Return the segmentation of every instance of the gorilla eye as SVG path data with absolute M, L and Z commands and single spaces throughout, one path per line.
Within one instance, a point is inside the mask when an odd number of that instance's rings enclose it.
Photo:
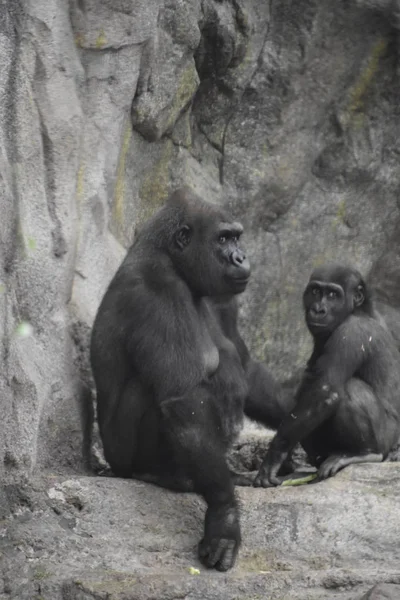
M 330 291 L 328 294 L 328 298 L 335 299 L 333 298 L 337 298 L 338 295 L 336 291 Z
M 220 235 L 218 239 L 218 241 L 221 245 L 222 244 L 226 243 L 227 239 L 227 236 L 223 235 Z
M 318 295 L 319 291 L 318 288 L 314 287 L 311 291 L 314 296 Z

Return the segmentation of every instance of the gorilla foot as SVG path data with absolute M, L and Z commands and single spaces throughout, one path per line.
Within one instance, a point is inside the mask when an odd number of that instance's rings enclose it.
M 382 462 L 383 458 L 383 454 L 374 454 L 370 454 L 353 456 L 342 454 L 335 454 L 328 457 L 321 465 L 318 470 L 318 479 L 323 480 L 333 476 L 348 465 L 370 462 Z
M 400 462 L 400 445 L 390 451 L 387 460 L 388 460 L 392 462 Z

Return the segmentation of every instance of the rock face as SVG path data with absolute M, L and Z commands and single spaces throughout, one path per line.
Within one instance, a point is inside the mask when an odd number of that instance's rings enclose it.
M 393 584 L 379 584 L 373 587 L 365 596 L 363 596 L 362 600 L 395 600 L 400 597 L 400 586 Z
M 289 380 L 304 364 L 311 346 L 301 311 L 301 291 L 312 267 L 326 260 L 343 260 L 357 265 L 375 287 L 377 297 L 400 345 L 400 208 L 398 200 L 400 143 L 398 46 L 399 2 L 386 0 L 279 0 L 24 0 L 0 1 L 0 326 L 2 341 L 0 348 L 0 477 L 8 486 L 43 471 L 75 476 L 87 468 L 81 452 L 89 445 L 88 426 L 93 415 L 87 347 L 91 323 L 106 287 L 141 223 L 161 205 L 171 190 L 184 182 L 214 202 L 226 203 L 245 226 L 254 278 L 241 300 L 242 331 L 254 355 L 267 362 L 280 381 Z M 9 514 L 9 496 L 4 485 L 0 490 L 0 514 Z M 70 598 L 103 597 L 70 589 Z M 138 490 L 113 481 L 109 490 Z M 97 482 L 88 480 L 88 487 L 96 490 Z
M 143 483 L 114 479 L 87 477 L 62 478 L 53 476 L 34 481 L 33 489 L 25 490 L 24 502 L 10 495 L 15 507 L 14 514 L 2 523 L 1 549 L 4 567 L 4 598 L 67 600 L 137 600 L 190 598 L 194 600 L 332 600 L 360 600 L 366 590 L 378 582 L 391 582 L 366 598 L 373 600 L 398 599 L 400 590 L 399 548 L 400 520 L 398 501 L 400 490 L 400 471 L 398 463 L 350 467 L 333 479 L 315 485 L 267 490 L 242 488 L 238 494 L 242 509 L 243 545 L 235 568 L 227 574 L 208 572 L 197 562 L 196 545 L 202 535 L 204 504 L 196 495 L 175 494 Z M 393 595 L 383 595 L 386 587 Z

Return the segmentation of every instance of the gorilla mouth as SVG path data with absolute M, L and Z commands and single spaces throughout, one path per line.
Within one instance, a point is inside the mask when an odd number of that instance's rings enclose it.
M 233 277 L 231 278 L 230 279 L 230 286 L 232 293 L 236 294 L 241 293 L 246 289 L 249 279 L 249 277 L 243 277 L 237 278 Z
M 249 281 L 250 277 L 246 276 L 248 277 L 235 278 L 231 278 L 232 283 L 236 286 L 242 287 L 243 286 L 247 286 L 247 284 Z
M 308 322 L 308 325 L 311 327 L 324 328 L 328 326 L 328 324 L 327 323 L 317 322 Z

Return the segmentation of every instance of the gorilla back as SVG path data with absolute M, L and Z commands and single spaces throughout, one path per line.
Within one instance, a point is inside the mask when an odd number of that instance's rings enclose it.
M 252 360 L 236 326 L 237 312 L 235 295 L 245 290 L 250 274 L 249 263 L 238 244 L 243 228 L 219 208 L 205 202 L 187 190 L 177 190 L 167 203 L 142 229 L 106 292 L 94 323 L 91 346 L 91 361 L 97 392 L 98 419 L 106 458 L 115 474 L 136 477 L 176 489 L 192 489 L 203 495 L 208 505 L 204 536 L 199 549 L 200 556 L 207 566 L 225 570 L 233 565 L 240 541 L 238 512 L 234 495 L 234 482 L 225 460 L 225 452 L 240 428 L 244 413 L 275 428 L 284 414 L 279 390 L 265 368 Z

